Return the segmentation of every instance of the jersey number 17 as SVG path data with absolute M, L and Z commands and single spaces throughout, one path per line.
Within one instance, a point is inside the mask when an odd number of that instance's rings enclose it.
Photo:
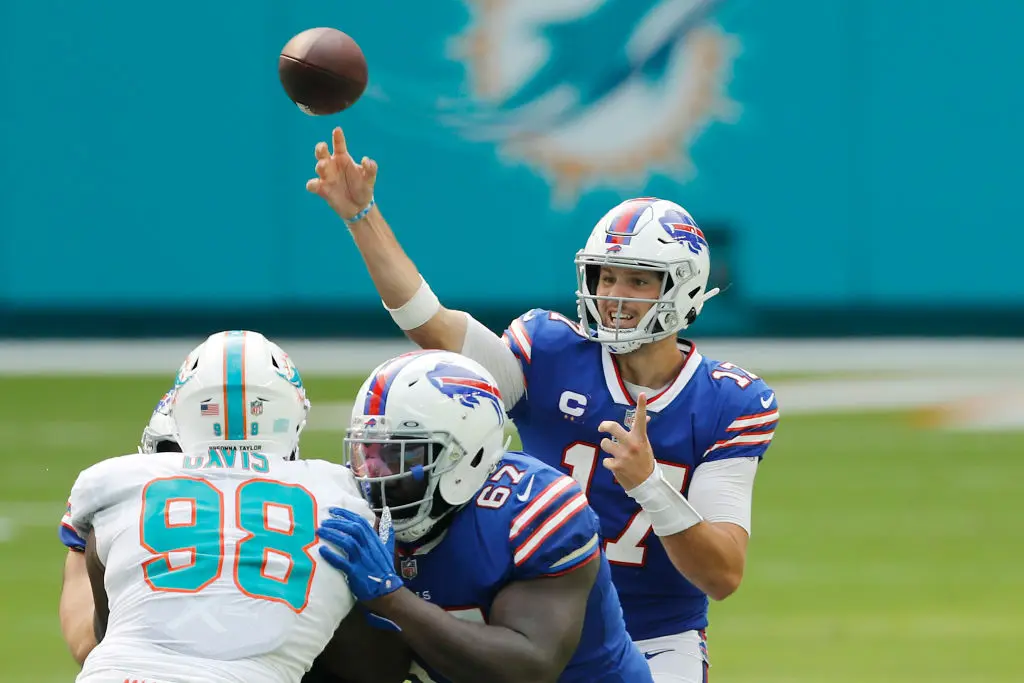
M 617 538 L 605 540 L 605 553 L 609 563 L 630 566 L 644 566 L 647 550 L 645 540 L 652 530 L 652 526 L 646 513 L 639 511 L 627 523 L 621 534 Z M 562 463 L 588 496 L 591 481 L 598 462 L 600 450 L 598 446 L 583 442 L 576 442 L 567 447 L 563 453 Z M 689 467 L 659 460 L 666 480 L 679 491 L 683 492 L 687 482 Z

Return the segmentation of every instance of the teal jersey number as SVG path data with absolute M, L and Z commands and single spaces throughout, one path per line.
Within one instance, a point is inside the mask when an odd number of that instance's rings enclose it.
M 302 487 L 269 480 L 252 480 L 241 485 L 237 491 L 238 527 L 247 533 L 239 543 L 236 556 L 235 573 L 238 586 L 248 595 L 283 602 L 299 613 L 306 606 L 314 569 L 314 560 L 309 551 L 316 543 L 316 506 L 312 494 Z M 283 555 L 289 561 L 289 570 L 283 578 L 270 577 L 265 571 L 267 560 L 271 554 Z M 279 515 L 290 522 L 287 527 L 270 528 L 269 512 L 274 506 L 286 514 Z
M 245 535 L 237 543 L 233 573 L 236 586 L 249 597 L 282 602 L 299 614 L 307 605 L 314 569 L 314 560 L 309 551 L 316 543 L 316 500 L 303 486 L 256 478 L 238 486 L 236 498 L 236 525 Z M 154 591 L 199 592 L 220 577 L 223 569 L 225 517 L 223 493 L 206 480 L 192 477 L 173 477 L 151 481 L 144 489 L 140 543 L 155 556 L 142 564 L 145 581 Z M 267 562 L 275 555 L 288 566 L 283 576 L 267 574 Z
M 206 480 L 182 477 L 152 480 L 143 489 L 143 506 L 141 530 L 141 544 L 156 556 L 142 565 L 145 579 L 153 590 L 179 592 L 198 592 L 214 581 L 220 575 L 224 548 L 222 523 L 223 517 L 223 494 Z M 189 562 L 172 562 L 171 553 L 189 553 Z M 190 521 L 172 520 L 172 512 L 177 507 L 178 512 L 191 516 Z

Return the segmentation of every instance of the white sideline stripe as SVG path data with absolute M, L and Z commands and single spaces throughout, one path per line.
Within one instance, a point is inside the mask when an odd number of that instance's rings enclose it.
M 105 374 L 125 376 L 148 374 L 165 374 L 171 378 L 189 351 L 204 340 L 196 338 L 175 340 L 85 340 L 63 341 L 46 340 L 24 341 L 0 341 L 0 375 L 71 374 Z M 344 376 L 365 374 L 385 360 L 418 348 L 407 339 L 326 341 L 322 342 L 275 340 L 288 351 L 302 372 L 309 375 Z
M 1024 368 L 1024 340 L 1000 339 L 810 339 L 806 340 L 697 338 L 697 347 L 706 357 L 727 360 L 761 374 L 776 372 L 923 372 L 930 373 L 940 369 L 948 374 L 969 375 L 978 372 L 973 363 L 950 363 L 951 357 L 983 357 L 988 366 L 1008 375 Z M 202 341 L 199 337 L 170 340 L 33 340 L 0 341 L 0 374 L 18 375 L 59 373 L 64 374 L 98 373 L 123 375 L 146 374 L 173 374 L 189 350 Z M 397 337 L 375 340 L 275 340 L 288 351 L 302 372 L 309 374 L 334 375 L 366 374 L 383 361 L 416 348 L 409 340 Z

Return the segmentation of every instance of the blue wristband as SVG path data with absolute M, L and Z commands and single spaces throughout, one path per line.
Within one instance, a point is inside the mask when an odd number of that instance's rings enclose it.
M 365 218 L 371 210 L 375 204 L 375 198 L 371 197 L 369 204 L 366 207 L 350 218 L 343 218 L 345 223 L 350 226 Z

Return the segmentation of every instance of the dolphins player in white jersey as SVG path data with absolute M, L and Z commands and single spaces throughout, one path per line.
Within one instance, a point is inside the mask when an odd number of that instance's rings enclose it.
M 201 679 L 211 683 L 297 683 L 320 653 L 337 682 L 403 681 L 411 658 L 395 634 L 370 628 L 340 574 L 318 570 L 315 529 L 330 508 L 339 505 L 374 520 L 346 467 L 326 462 L 297 460 L 297 446 L 309 406 L 299 374 L 285 353 L 258 333 L 238 331 L 214 334 L 189 355 L 179 372 L 166 407 L 181 452 L 140 453 L 105 460 L 81 472 L 74 486 L 62 526 L 87 543 L 84 560 L 90 566 L 99 644 L 87 655 L 78 683 L 121 683 L 126 679 L 165 683 Z

